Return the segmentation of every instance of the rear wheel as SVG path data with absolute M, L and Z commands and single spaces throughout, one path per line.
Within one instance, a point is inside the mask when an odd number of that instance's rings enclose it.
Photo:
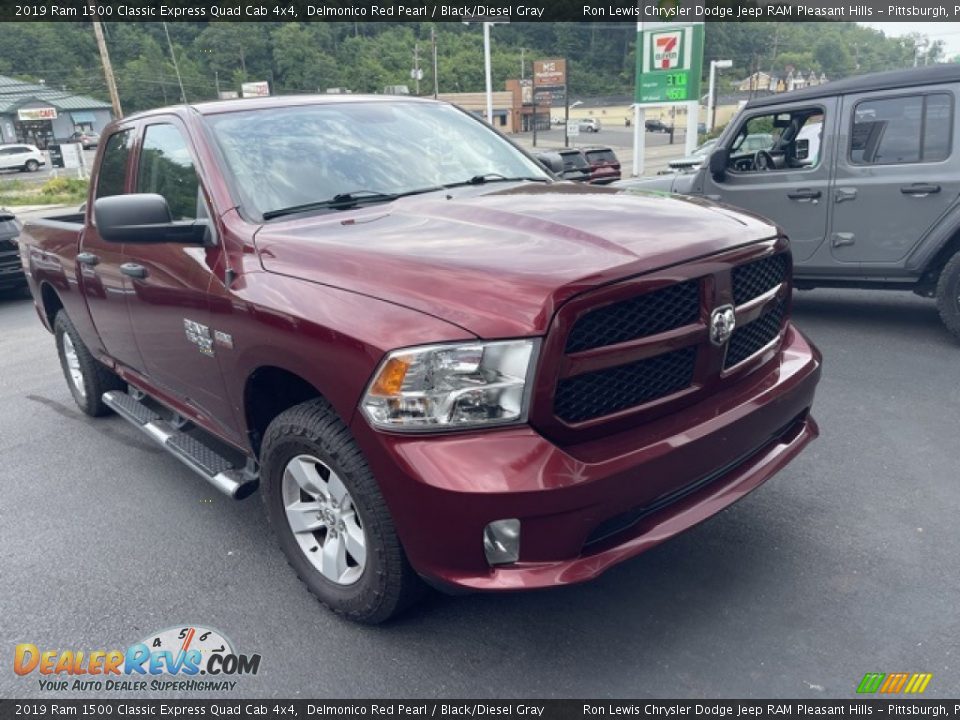
M 346 426 L 323 399 L 314 399 L 281 413 L 266 430 L 261 455 L 263 499 L 286 558 L 310 591 L 329 608 L 355 621 L 372 624 L 386 621 L 414 602 L 422 592 L 422 583 L 408 562 L 395 531 L 390 513 L 365 459 Z
M 108 391 L 125 389 L 126 385 L 120 378 L 93 357 L 82 341 L 66 313 L 62 310 L 57 313 L 54 324 L 56 343 L 62 369 L 69 388 L 77 405 L 86 414 L 94 417 L 108 414 L 111 410 L 102 402 L 102 395 Z
M 27 172 L 36 172 L 39 168 L 39 163 L 35 160 L 30 159 L 25 163 L 24 168 Z
M 960 251 L 947 262 L 941 273 L 937 286 L 936 294 L 938 308 L 942 321 L 955 338 L 960 339 Z

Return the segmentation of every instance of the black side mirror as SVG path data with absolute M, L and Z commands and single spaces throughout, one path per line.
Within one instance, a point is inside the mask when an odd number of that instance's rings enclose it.
M 809 156 L 809 139 L 800 139 L 795 141 L 795 159 L 799 161 L 806 160 Z
M 207 222 L 203 220 L 183 222 L 173 222 L 167 200 L 158 194 L 143 193 L 110 196 L 97 199 L 94 203 L 94 217 L 98 232 L 105 241 L 121 243 L 162 243 L 205 244 L 209 235 Z
M 549 171 L 555 174 L 562 174 L 564 170 L 564 165 L 562 157 L 557 152 L 540 152 L 534 154 L 534 158 Z
M 708 166 L 710 172 L 713 178 L 717 182 L 721 182 L 725 179 L 727 168 L 729 161 L 729 151 L 725 148 L 720 148 L 711 153 Z

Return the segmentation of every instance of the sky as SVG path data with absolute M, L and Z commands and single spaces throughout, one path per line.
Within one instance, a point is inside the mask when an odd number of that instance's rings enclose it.
M 897 37 L 911 33 L 917 32 L 928 36 L 932 42 L 943 41 L 945 46 L 945 57 L 950 58 L 956 55 L 960 55 L 960 23 L 938 22 L 869 22 L 860 24 L 883 31 L 888 36 Z

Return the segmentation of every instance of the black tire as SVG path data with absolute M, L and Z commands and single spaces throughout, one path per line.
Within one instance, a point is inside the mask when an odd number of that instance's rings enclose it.
M 24 166 L 24 170 L 28 172 L 36 172 L 39 168 L 39 163 L 35 160 L 30 159 L 26 162 Z
M 105 392 L 126 389 L 126 384 L 115 374 L 94 358 L 84 344 L 65 311 L 61 310 L 57 313 L 54 324 L 55 338 L 62 369 L 69 389 L 78 407 L 87 415 L 97 417 L 109 414 L 111 410 L 103 403 L 102 396 Z M 64 346 L 64 336 L 68 336 L 75 352 L 82 378 L 83 392 L 79 389 L 74 381 L 69 368 Z
M 947 263 L 941 272 L 936 289 L 937 306 L 943 323 L 956 339 L 960 340 L 960 252 L 958 252 Z
M 353 621 L 368 624 L 381 623 L 395 616 L 417 601 L 423 594 L 425 586 L 410 565 L 397 536 L 390 513 L 364 457 L 348 429 L 325 400 L 315 399 L 293 407 L 275 418 L 266 431 L 261 452 L 261 485 L 268 516 L 289 563 L 307 587 L 325 606 Z M 287 519 L 281 484 L 286 467 L 296 456 L 310 454 L 336 472 L 349 493 L 362 522 L 366 545 L 366 561 L 359 579 L 349 585 L 342 585 L 329 580 L 316 568 L 298 543 Z

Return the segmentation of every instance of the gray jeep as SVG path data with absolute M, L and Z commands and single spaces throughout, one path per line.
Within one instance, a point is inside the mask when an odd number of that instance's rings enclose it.
M 960 66 L 951 64 L 859 76 L 751 101 L 729 124 L 706 163 L 693 171 L 622 181 L 616 186 L 704 196 L 766 216 L 782 227 L 791 240 L 796 288 L 843 287 L 910 290 L 925 297 L 936 297 L 943 323 L 960 340 L 960 126 L 957 121 Z M 741 149 L 745 139 L 761 133 L 772 135 L 769 148 L 756 150 Z

